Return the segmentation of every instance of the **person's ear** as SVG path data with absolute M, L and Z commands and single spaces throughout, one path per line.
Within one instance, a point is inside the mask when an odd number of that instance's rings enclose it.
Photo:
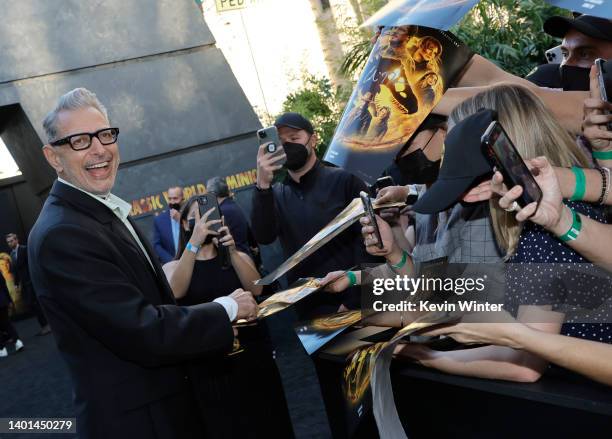
M 52 146 L 48 144 L 43 146 L 43 153 L 47 161 L 54 170 L 59 174 L 63 172 L 63 166 L 60 159 L 58 151 Z
M 311 145 L 310 146 L 315 150 L 318 143 L 318 136 L 316 132 L 312 134 L 310 141 Z

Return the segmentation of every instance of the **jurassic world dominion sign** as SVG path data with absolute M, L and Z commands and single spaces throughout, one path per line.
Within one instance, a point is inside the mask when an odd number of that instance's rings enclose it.
M 155 214 L 167 209 L 168 201 L 168 194 L 166 190 L 160 193 L 151 194 L 141 198 L 137 199 L 131 201 L 131 209 L 130 216 L 134 218 L 150 214 Z M 224 177 L 227 183 L 230 191 L 234 191 L 246 189 L 256 183 L 256 169 L 255 169 Z M 197 195 L 202 195 L 206 193 L 205 183 L 200 182 L 182 187 L 185 201 L 192 196 Z

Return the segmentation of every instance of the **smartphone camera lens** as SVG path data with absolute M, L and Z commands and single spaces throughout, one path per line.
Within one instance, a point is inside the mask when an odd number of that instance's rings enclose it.
M 260 139 L 264 139 L 266 137 L 266 133 L 263 131 L 258 131 L 258 136 Z

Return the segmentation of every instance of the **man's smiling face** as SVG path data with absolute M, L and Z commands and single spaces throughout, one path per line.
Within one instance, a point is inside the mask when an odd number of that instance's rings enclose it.
M 102 145 L 97 137 L 92 137 L 90 148 L 77 151 L 73 150 L 69 144 L 58 146 L 45 145 L 44 150 L 45 157 L 61 178 L 86 191 L 98 195 L 107 195 L 111 190 L 114 184 L 120 160 L 117 142 L 107 145 Z M 92 106 L 72 111 L 61 111 L 58 116 L 58 139 L 80 133 L 93 133 L 110 126 L 105 116 Z

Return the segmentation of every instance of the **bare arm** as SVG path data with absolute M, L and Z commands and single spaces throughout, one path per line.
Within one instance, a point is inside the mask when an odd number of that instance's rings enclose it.
M 229 227 L 224 226 L 219 229 L 220 236 L 222 237 L 217 240 L 217 238 L 214 239 L 216 245 L 221 245 L 228 249 L 232 265 L 244 289 L 251 292 L 255 296 L 260 295 L 263 288 L 263 286 L 255 286 L 253 283 L 261 278 L 252 259 L 246 254 L 237 250 L 234 240 L 230 232 Z
M 447 327 L 429 331 L 427 335 L 448 335 L 463 343 L 492 343 L 510 349 L 520 350 L 535 355 L 543 360 L 571 370 L 608 385 L 612 385 L 612 345 L 538 330 L 517 322 L 511 322 L 510 316 L 508 323 L 497 323 L 493 324 L 481 323 L 461 323 Z
M 547 361 L 528 351 L 518 350 L 508 346 L 487 346 L 478 348 L 444 352 L 424 350 L 420 347 L 415 350 L 410 344 L 400 352 L 400 354 L 417 358 L 421 364 L 452 374 L 493 379 L 499 379 L 522 382 L 534 382 L 538 380 L 547 366 Z M 556 334 L 560 331 L 563 315 L 541 307 L 529 306 L 521 306 L 519 310 L 519 319 L 531 322 L 524 324 L 541 332 Z M 490 323 L 485 325 L 495 326 L 496 331 L 501 331 L 511 324 L 507 323 Z M 471 324 L 477 332 L 480 326 L 486 324 L 475 323 Z M 431 335 L 439 335 L 445 331 L 441 330 L 437 333 Z
M 183 298 L 187 292 L 190 285 L 196 258 L 196 254 L 190 251 L 184 250 L 179 260 L 170 262 L 163 267 L 164 272 L 169 282 L 175 298 Z M 218 234 L 210 230 L 211 226 L 221 222 L 221 220 L 214 220 L 208 221 L 208 218 L 215 208 L 213 207 L 206 212 L 201 218 L 198 212 L 196 212 L 196 220 L 194 229 L 189 243 L 193 246 L 200 247 L 209 234 Z
M 485 58 L 480 55 L 476 54 L 470 60 L 464 69 L 455 87 L 467 87 L 488 86 L 503 82 L 510 83 L 514 83 L 531 88 L 538 88 L 536 85 L 527 80 L 514 75 L 505 71 L 494 63 Z
M 262 293 L 263 286 L 257 286 L 253 283 L 261 278 L 251 258 L 246 254 L 237 250 L 234 247 L 234 251 L 230 251 L 231 262 L 239 278 L 243 288 L 244 289 L 251 292 L 254 296 L 258 296 Z
M 562 177 L 558 177 L 558 168 L 553 168 L 544 157 L 539 157 L 528 162 L 533 168 L 539 169 L 535 176 L 536 180 L 542 189 L 543 196 L 539 204 L 531 203 L 516 213 L 517 221 L 529 220 L 542 226 L 557 236 L 561 236 L 569 230 L 573 222 L 573 216 L 570 208 L 563 203 L 564 192 L 574 191 L 575 178 L 570 170 L 562 170 Z M 609 249 L 612 245 L 612 226 L 589 218 L 584 215 L 579 215 L 583 225 L 576 239 L 567 241 L 567 244 L 591 262 L 605 266 L 609 269 L 612 262 L 612 254 Z M 518 185 L 508 191 L 503 186 L 503 177 L 497 172 L 492 179 L 492 190 L 502 196 L 499 200 L 500 207 L 507 208 L 519 197 L 523 189 Z M 598 184 L 589 184 L 589 180 L 597 179 L 595 173 L 600 174 L 595 170 L 589 170 L 587 178 L 587 197 L 594 198 L 593 188 L 589 189 L 590 185 L 598 188 L 595 192 L 598 198 L 601 190 L 601 175 Z M 568 185 L 561 180 L 569 180 L 573 182 Z
M 603 343 L 556 334 L 546 333 L 525 326 L 510 336 L 515 344 L 516 348 L 535 354 L 547 361 L 584 375 L 594 380 L 607 385 L 612 385 L 612 345 Z
M 588 92 L 574 91 L 558 91 L 544 88 L 534 87 L 529 88 L 536 94 L 550 110 L 562 126 L 572 133 L 577 134 L 581 132 L 582 120 L 582 116 L 579 110 L 582 107 L 584 99 L 588 96 Z M 485 91 L 491 86 L 479 86 L 477 87 L 470 87 L 452 88 L 448 89 L 434 109 L 433 112 L 437 114 L 448 116 L 455 107 L 462 102 L 483 91 Z M 522 81 L 515 82 L 507 82 L 491 85 L 503 85 L 505 84 L 522 85 Z
M 602 176 L 599 170 L 595 169 L 589 169 L 585 168 L 583 169 L 586 180 L 586 189 L 582 200 L 594 203 L 598 201 L 602 191 Z M 554 167 L 555 174 L 558 180 L 561 193 L 564 199 L 568 199 L 573 196 L 576 186 L 576 180 L 575 175 L 571 169 L 565 168 Z M 612 191 L 609 192 L 603 204 L 612 204 Z
M 532 354 L 506 347 L 494 346 L 487 346 L 478 348 L 445 352 L 432 351 L 428 358 L 419 360 L 420 364 L 451 374 L 491 379 L 497 379 L 520 382 L 534 382 L 538 380 L 543 372 L 547 363 Z
M 454 107 L 465 100 L 495 85 L 509 84 L 516 85 L 521 85 L 528 88 L 536 94 L 552 112 L 560 123 L 569 131 L 573 133 L 581 133 L 582 117 L 579 110 L 583 105 L 583 101 L 589 96 L 589 92 L 563 92 L 539 87 L 527 80 L 506 72 L 493 63 L 476 54 L 470 62 L 457 83 L 457 88 L 449 88 L 434 109 L 434 113 L 448 116 Z
M 190 285 L 196 256 L 192 251 L 184 251 L 179 261 L 171 261 L 163 266 L 163 270 L 166 275 L 174 296 L 177 299 L 183 298 L 186 294 Z
M 612 248 L 612 224 L 605 224 L 590 218 L 584 215 L 579 215 L 582 223 L 582 228 L 576 239 L 567 241 L 568 245 L 587 259 L 595 264 L 605 266 L 608 270 L 612 265 L 612 253 L 609 248 Z M 573 219 L 570 208 L 564 205 L 561 212 L 561 217 L 559 221 L 556 225 L 549 227 L 550 231 L 559 236 L 566 232 L 570 229 Z

